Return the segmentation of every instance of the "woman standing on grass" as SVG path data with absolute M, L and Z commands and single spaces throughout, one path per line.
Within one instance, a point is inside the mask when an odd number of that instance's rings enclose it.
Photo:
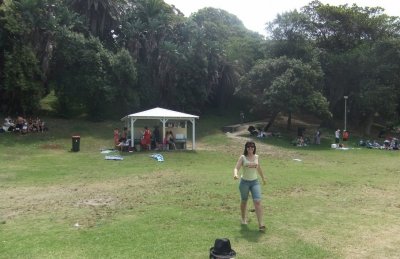
M 247 202 L 250 191 L 252 196 L 256 214 L 258 219 L 259 231 L 264 232 L 265 230 L 265 226 L 263 220 L 263 212 L 261 204 L 261 187 L 258 179 L 257 172 L 262 179 L 264 186 L 266 182 L 261 168 L 259 162 L 258 155 L 256 155 L 256 147 L 255 142 L 249 141 L 245 143 L 244 153 L 239 158 L 234 169 L 234 180 L 239 179 L 238 172 L 243 165 L 243 169 L 240 181 L 239 187 L 241 198 L 240 210 L 241 210 L 241 224 L 247 224 L 247 218 L 246 214 L 247 208 Z

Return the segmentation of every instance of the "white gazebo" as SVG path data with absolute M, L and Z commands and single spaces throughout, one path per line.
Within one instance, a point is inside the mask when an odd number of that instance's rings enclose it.
M 192 150 L 195 150 L 195 119 L 199 119 L 199 116 L 184 113 L 166 109 L 158 107 L 152 109 L 136 113 L 131 114 L 124 117 L 120 120 L 125 122 L 128 127 L 130 124 L 131 142 L 131 147 L 135 146 L 134 145 L 135 135 L 135 128 L 134 128 L 136 120 L 158 120 L 162 123 L 163 127 L 162 135 L 164 138 L 166 131 L 166 125 L 168 121 L 181 121 L 185 123 L 184 125 L 185 133 L 179 135 L 184 135 L 183 138 L 187 139 L 186 131 L 187 127 L 187 121 L 190 121 L 192 124 Z

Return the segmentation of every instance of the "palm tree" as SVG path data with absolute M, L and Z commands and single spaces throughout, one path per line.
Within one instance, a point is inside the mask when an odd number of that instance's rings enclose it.
M 68 5 L 72 7 L 75 11 L 86 17 L 90 32 L 95 36 L 98 36 L 103 39 L 108 35 L 110 35 L 112 28 L 116 25 L 119 18 L 123 11 L 123 7 L 126 2 L 125 0 L 67 0 Z

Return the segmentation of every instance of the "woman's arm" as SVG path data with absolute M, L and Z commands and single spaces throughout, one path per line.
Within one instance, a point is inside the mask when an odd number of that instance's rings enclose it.
M 238 170 L 239 171 L 241 167 L 243 162 L 242 159 L 243 161 L 243 156 L 240 156 L 238 160 L 234 169 L 234 179 L 238 179 L 239 178 L 238 174 Z
M 259 163 L 257 165 L 257 169 L 258 173 L 262 179 L 263 184 L 265 185 L 266 183 L 265 176 L 264 178 L 263 169 L 262 171 L 261 167 Z

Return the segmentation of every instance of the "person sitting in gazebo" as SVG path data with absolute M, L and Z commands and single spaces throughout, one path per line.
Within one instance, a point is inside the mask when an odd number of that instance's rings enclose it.
M 161 148 L 162 147 L 162 143 L 160 133 L 159 128 L 158 126 L 154 126 L 153 134 L 154 148 L 157 150 Z
M 124 127 L 123 132 L 122 131 L 121 135 L 119 139 L 119 142 L 123 142 L 127 141 L 128 137 L 128 128 L 126 127 Z
M 172 131 L 167 131 L 166 134 L 164 141 L 164 144 L 167 150 L 169 150 L 171 146 L 175 150 L 176 148 L 175 139 Z

